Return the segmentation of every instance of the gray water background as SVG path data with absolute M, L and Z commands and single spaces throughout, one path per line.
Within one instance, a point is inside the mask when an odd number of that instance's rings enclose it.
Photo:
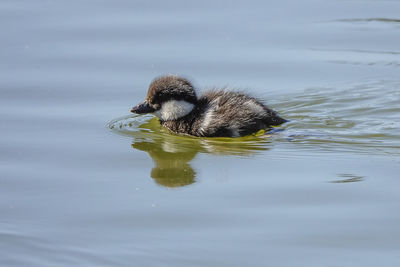
M 0 8 L 0 266 L 364 266 L 400 266 L 400 217 L 399 213 L 400 125 L 400 1 L 147 1 L 56 0 L 52 1 L 1 0 Z M 176 73 L 191 78 L 199 89 L 225 85 L 245 90 L 263 99 L 290 122 L 268 137 L 235 142 L 183 139 L 164 132 L 151 117 L 128 117 L 129 108 L 143 99 L 152 78 L 164 73 Z M 177 176 L 183 171 L 188 174 L 175 181 L 171 174 Z

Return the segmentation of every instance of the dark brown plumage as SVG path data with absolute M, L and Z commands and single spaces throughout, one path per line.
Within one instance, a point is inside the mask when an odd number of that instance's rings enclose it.
M 266 106 L 260 101 L 243 93 L 221 90 L 215 90 L 209 91 L 197 98 L 194 88 L 190 82 L 184 78 L 172 75 L 168 75 L 157 78 L 151 84 L 145 101 L 130 110 L 135 113 L 153 113 L 158 117 L 163 126 L 176 133 L 195 136 L 214 137 L 235 137 L 248 135 L 256 132 L 262 129 L 266 129 L 286 122 L 286 120 L 278 116 L 276 112 Z

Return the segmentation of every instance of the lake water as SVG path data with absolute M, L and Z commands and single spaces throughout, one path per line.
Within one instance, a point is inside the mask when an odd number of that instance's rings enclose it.
M 363 266 L 400 266 L 400 1 L 316 0 L 292 1 L 187 1 L 1 0 L 0 8 L 0 266 L 183 266 Z M 219 85 L 246 90 L 264 100 L 289 122 L 269 133 L 237 139 L 213 139 L 176 136 L 163 129 L 151 115 L 141 116 L 129 115 L 129 109 L 144 98 L 148 85 L 155 76 L 173 72 L 189 77 L 200 90 Z

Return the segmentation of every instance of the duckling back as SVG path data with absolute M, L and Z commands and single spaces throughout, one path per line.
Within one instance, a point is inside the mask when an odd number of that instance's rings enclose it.
M 235 137 L 248 135 L 256 132 L 262 129 L 266 129 L 272 126 L 279 125 L 287 121 L 279 117 L 276 112 L 270 109 L 257 99 L 242 93 L 220 90 L 215 90 L 204 93 L 199 99 L 199 104 L 201 117 L 194 123 L 193 128 L 197 129 L 196 135 L 200 136 L 219 137 Z

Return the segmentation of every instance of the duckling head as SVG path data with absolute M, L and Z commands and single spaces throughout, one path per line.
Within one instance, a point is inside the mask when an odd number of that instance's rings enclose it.
M 156 78 L 150 85 L 145 101 L 137 105 L 131 109 L 131 112 L 138 114 L 152 113 L 157 116 L 160 120 L 164 121 L 175 120 L 185 116 L 191 112 L 197 103 L 197 97 L 193 86 L 189 80 L 175 75 L 167 75 Z

